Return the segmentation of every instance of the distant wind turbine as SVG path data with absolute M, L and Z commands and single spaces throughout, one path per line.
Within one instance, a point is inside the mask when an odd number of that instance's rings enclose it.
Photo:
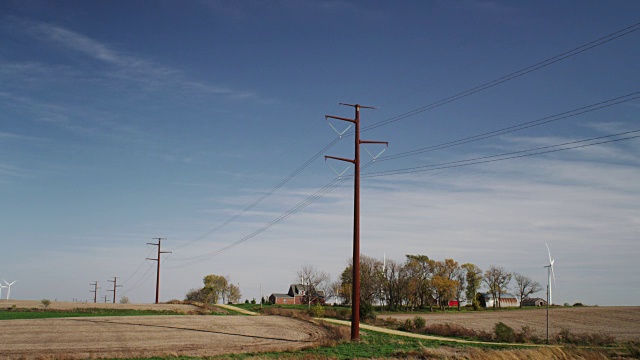
M 5 280 L 3 278 L 3 282 L 7 285 L 2 287 L 4 287 L 8 288 L 7 293 L 7 295 L 6 299 L 9 300 L 10 298 L 10 293 L 11 285 L 12 285 L 17 282 L 17 280 L 13 281 L 14 282 L 9 283 Z M 1 297 L 1 293 L 0 295 Z
M 553 304 L 552 299 L 552 294 L 551 279 L 552 275 L 553 277 L 554 286 L 556 283 L 555 276 L 553 267 L 554 263 L 554 259 L 552 259 L 548 245 L 549 244 L 545 244 L 548 250 L 549 260 L 549 265 L 545 266 L 544 267 L 548 269 L 548 302 L 551 306 Z
M 555 276 L 553 268 L 554 260 L 551 256 L 550 251 L 548 244 L 545 243 L 548 251 L 549 259 L 549 265 L 543 266 L 548 269 L 548 275 L 547 296 L 546 319 L 547 324 L 546 325 L 546 331 L 547 343 L 549 343 L 549 307 L 552 303 L 551 290 L 551 276 L 553 276 L 554 283 L 555 285 Z
M 2 290 L 3 288 L 7 288 L 8 287 L 1 284 L 0 285 L 0 298 L 1 300 Z

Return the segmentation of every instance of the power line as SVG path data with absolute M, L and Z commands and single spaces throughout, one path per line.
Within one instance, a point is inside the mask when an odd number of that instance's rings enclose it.
M 632 33 L 640 29 L 640 22 L 632 25 L 552 57 L 512 73 L 503 76 L 470 89 L 448 97 L 424 106 L 387 119 L 362 128 L 361 131 L 367 131 L 372 129 L 390 124 L 449 103 L 493 87 L 571 57 L 609 42 Z M 314 161 L 337 143 L 342 136 L 340 136 L 329 143 L 325 147 L 310 158 L 267 192 L 234 215 L 225 221 L 206 233 L 189 242 L 175 248 L 177 249 L 182 248 L 190 245 L 220 230 L 252 209 L 274 193 L 305 169 Z M 178 260 L 188 260 L 197 259 L 201 256 L 194 257 L 184 258 Z M 344 135 L 347 136 L 352 135 L 353 131 Z
M 548 66 L 632 33 L 640 29 L 640 23 L 637 23 L 553 57 L 512 73 L 441 100 L 411 111 L 399 115 L 363 128 L 362 132 L 389 124 L 443 105 L 490 88 Z M 300 203 L 276 219 L 243 238 L 222 248 L 209 253 L 179 260 L 191 260 L 190 262 L 169 268 L 175 269 L 197 264 L 238 245 L 243 242 L 263 232 L 314 202 L 343 183 L 347 178 L 334 180 Z M 336 138 L 270 190 L 236 214 L 210 231 L 190 242 L 179 247 L 187 246 L 216 232 L 237 219 L 266 199 L 300 173 L 321 155 L 337 143 L 340 138 Z M 374 174 L 364 175 L 369 177 Z
M 399 169 L 376 172 L 367 174 L 362 176 L 364 178 L 378 177 L 430 171 L 446 169 L 467 166 L 507 160 L 545 154 L 586 147 L 632 139 L 640 137 L 640 135 L 630 136 L 623 138 L 601 141 L 593 143 L 577 145 L 558 149 L 558 147 L 582 143 L 591 141 L 636 133 L 640 132 L 640 130 L 635 130 L 616 134 L 575 141 L 559 144 L 500 154 L 480 157 L 471 159 L 461 160 L 429 165 Z
M 582 45 L 560 54 L 534 64 L 496 79 L 438 101 L 396 116 L 362 128 L 362 131 L 367 131 L 396 122 L 401 120 L 435 108 L 476 93 L 496 86 L 503 83 L 517 78 L 579 54 L 640 30 L 640 22 L 627 27 Z
M 240 211 L 231 217 L 208 232 L 189 242 L 175 248 L 176 249 L 182 248 L 202 239 L 220 230 L 227 225 L 240 217 L 252 209 L 274 193 L 305 169 L 314 161 L 337 143 L 342 138 L 338 137 L 325 146 L 324 148 L 315 154 L 299 167 L 292 172 L 284 179 L 260 197 L 245 207 Z M 186 258 L 182 258 L 179 260 L 188 260 L 198 258 L 196 257 Z
M 431 146 L 382 157 L 376 161 L 386 161 L 415 155 L 423 153 L 452 147 L 502 135 L 537 126 L 557 121 L 602 109 L 640 98 L 640 92 L 634 92 L 629 94 L 564 112 L 557 114 L 530 121 L 496 130 L 468 137 Z

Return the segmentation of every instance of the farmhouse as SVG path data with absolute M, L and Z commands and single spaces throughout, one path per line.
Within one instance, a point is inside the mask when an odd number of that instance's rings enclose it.
M 519 307 L 519 300 L 513 294 L 507 293 L 500 294 L 499 299 L 494 299 L 492 293 L 478 293 L 477 297 L 481 306 L 487 308 L 493 308 L 495 303 L 496 307 Z
M 269 302 L 273 304 L 307 304 L 309 301 L 308 295 L 311 295 L 311 304 L 324 304 L 325 300 L 325 296 L 323 291 L 317 291 L 308 285 L 296 284 L 291 284 L 287 293 L 274 293 L 269 296 Z M 311 291 L 307 290 L 311 288 Z
M 535 306 L 537 307 L 541 306 L 545 306 L 548 304 L 547 303 L 544 299 L 540 298 L 527 298 L 522 301 L 522 306 Z

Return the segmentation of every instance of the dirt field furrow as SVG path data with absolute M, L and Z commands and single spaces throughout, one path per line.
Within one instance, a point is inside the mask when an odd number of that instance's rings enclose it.
M 64 356 L 70 358 L 151 356 L 170 355 L 201 356 L 243 352 L 255 352 L 275 350 L 295 350 L 326 339 L 326 331 L 315 325 L 294 319 L 275 316 L 261 317 L 233 316 L 133 316 L 127 317 L 73 318 L 22 320 L 5 320 L 2 325 L 15 331 L 0 333 L 0 343 L 2 347 L 1 358 L 25 358 L 29 359 L 48 356 Z

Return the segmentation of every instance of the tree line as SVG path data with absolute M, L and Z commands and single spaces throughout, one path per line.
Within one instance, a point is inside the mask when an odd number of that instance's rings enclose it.
M 242 295 L 238 286 L 231 283 L 229 276 L 223 276 L 211 274 L 204 277 L 203 280 L 204 286 L 201 288 L 189 290 L 186 295 L 186 300 L 191 301 L 199 302 L 207 304 L 215 304 L 220 300 L 224 303 L 238 303 Z
M 474 264 L 470 263 L 460 264 L 453 259 L 437 260 L 430 259 L 427 255 L 406 255 L 404 262 L 392 260 L 383 260 L 363 255 L 360 259 L 361 291 L 361 303 L 372 305 L 378 304 L 389 310 L 431 308 L 437 307 L 443 309 L 449 306 L 451 300 L 455 300 L 459 311 L 462 303 L 466 301 L 475 309 L 480 309 L 478 294 L 482 289 L 493 296 L 495 307 L 500 305 L 501 296 L 509 291 L 509 286 L 515 282 L 512 292 L 522 301 L 542 289 L 541 285 L 524 274 L 508 272 L 504 267 L 492 265 L 484 271 Z M 352 261 L 351 259 L 335 283 L 320 283 L 315 285 L 324 287 L 327 297 L 337 297 L 345 304 L 351 303 L 352 279 Z

